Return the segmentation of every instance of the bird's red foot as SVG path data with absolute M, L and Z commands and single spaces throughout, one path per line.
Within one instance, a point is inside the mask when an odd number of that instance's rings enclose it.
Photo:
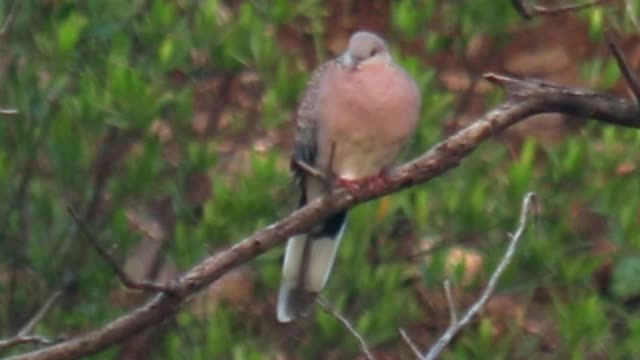
M 354 195 L 362 189 L 362 179 L 347 179 L 339 177 L 337 179 L 337 183 L 342 187 L 346 189 L 350 194 Z

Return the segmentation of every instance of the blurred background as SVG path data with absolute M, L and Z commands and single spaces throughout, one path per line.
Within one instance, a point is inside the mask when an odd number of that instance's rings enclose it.
M 107 264 L 86 241 L 66 209 L 69 204 L 133 278 L 163 281 L 173 278 L 209 254 L 222 249 L 291 212 L 296 202 L 288 165 L 296 103 L 313 67 L 343 51 L 351 32 L 362 29 L 376 31 L 388 40 L 395 58 L 416 79 L 423 92 L 422 124 L 404 159 L 413 158 L 503 100 L 503 92 L 480 78 L 487 71 L 527 76 L 628 96 L 628 92 L 604 40 L 604 30 L 614 30 L 633 69 L 640 65 L 640 1 L 627 0 L 559 16 L 523 20 L 507 0 L 411 1 L 370 1 L 64 0 L 26 1 L 0 0 L 0 45 L 0 141 L 0 338 L 15 334 L 57 290 L 63 294 L 34 330 L 50 338 L 69 337 L 99 326 L 143 303 L 148 296 L 124 290 Z M 539 195 L 539 212 L 521 243 L 514 260 L 484 312 L 448 347 L 444 359 L 627 359 L 640 357 L 640 204 L 638 175 L 640 132 L 561 115 L 551 114 L 534 118 L 496 136 L 449 173 L 423 185 L 355 208 L 324 298 L 354 323 L 380 359 L 412 358 L 397 332 L 402 327 L 425 349 L 448 326 L 449 316 L 441 281 L 450 278 L 459 309 L 466 308 L 482 290 L 509 241 L 505 234 L 515 229 L 523 194 L 533 190 Z M 234 270 L 194 298 L 177 317 L 91 359 L 352 359 L 360 356 L 358 344 L 337 320 L 318 309 L 310 319 L 283 326 L 274 319 L 283 250 L 281 246 Z M 0 356 L 34 349 L 25 344 Z

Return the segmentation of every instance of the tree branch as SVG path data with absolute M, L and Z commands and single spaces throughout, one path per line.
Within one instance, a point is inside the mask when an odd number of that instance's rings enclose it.
M 563 5 L 552 7 L 537 5 L 530 5 L 524 0 L 512 0 L 512 4 L 522 17 L 528 20 L 536 16 L 549 16 L 558 15 L 569 12 L 577 11 L 582 9 L 604 4 L 616 0 L 595 0 L 589 1 L 579 4 Z
M 306 231 L 326 217 L 342 209 L 407 188 L 413 185 L 424 183 L 456 167 L 482 143 L 497 133 L 533 115 L 555 112 L 596 119 L 605 123 L 640 129 L 640 111 L 634 102 L 585 90 L 564 87 L 534 80 L 518 79 L 489 73 L 485 78 L 506 88 L 508 97 L 504 103 L 496 107 L 467 127 L 438 144 L 421 156 L 391 171 L 383 187 L 363 187 L 353 192 L 348 192 L 344 189 L 336 189 L 330 194 L 315 200 L 284 218 L 244 239 L 228 249 L 212 255 L 190 269 L 176 282 L 174 294 L 170 295 L 163 293 L 156 296 L 144 305 L 114 320 L 98 329 L 38 351 L 14 357 L 13 359 L 71 359 L 95 353 L 123 340 L 130 336 L 159 323 L 176 314 L 184 301 L 197 291 L 207 286 L 235 267 L 252 259 L 285 241 L 289 236 Z
M 471 306 L 460 320 L 452 321 L 458 317 L 451 314 L 452 322 L 445 332 L 429 350 L 424 357 L 425 360 L 435 360 L 445 347 L 458 332 L 471 321 L 471 320 L 485 305 L 495 290 L 498 280 L 504 272 L 514 256 L 518 243 L 521 238 L 526 226 L 529 213 L 533 206 L 532 205 L 535 198 L 535 193 L 528 193 L 523 200 L 518 226 L 514 234 L 508 234 L 511 239 L 507 250 L 492 275 L 485 289 L 478 300 Z M 450 303 L 450 311 L 456 308 L 452 304 L 452 299 L 449 290 L 447 298 Z

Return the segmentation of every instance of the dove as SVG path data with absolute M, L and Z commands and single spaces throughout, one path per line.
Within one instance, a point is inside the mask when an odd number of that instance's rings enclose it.
M 299 207 L 303 206 L 309 202 L 328 193 L 336 186 L 351 187 L 373 179 L 383 177 L 397 156 L 415 132 L 419 119 L 421 103 L 421 94 L 416 82 L 393 60 L 386 43 L 379 35 L 365 31 L 358 31 L 351 36 L 346 51 L 340 56 L 321 65 L 314 71 L 301 99 L 296 117 L 295 143 L 291 163 L 300 191 Z M 288 239 L 283 263 L 281 283 L 278 296 L 277 317 L 280 322 L 288 322 L 307 314 L 319 293 L 325 286 L 335 261 L 337 250 L 346 227 L 347 209 L 331 215 L 306 233 L 295 235 Z M 313 176 L 309 168 L 327 177 Z M 338 181 L 327 181 L 329 177 Z

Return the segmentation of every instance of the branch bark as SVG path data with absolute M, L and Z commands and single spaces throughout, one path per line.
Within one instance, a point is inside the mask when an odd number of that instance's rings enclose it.
M 248 261 L 283 242 L 291 235 L 305 231 L 334 212 L 376 198 L 402 190 L 416 184 L 421 184 L 454 168 L 483 142 L 507 128 L 533 115 L 555 112 L 596 119 L 604 123 L 640 129 L 640 111 L 634 102 L 604 94 L 573 88 L 569 88 L 534 80 L 520 79 L 488 73 L 485 78 L 505 88 L 507 93 L 505 102 L 488 112 L 472 124 L 438 144 L 421 156 L 391 171 L 384 187 L 363 187 L 349 193 L 344 189 L 337 189 L 327 196 L 317 199 L 286 217 L 246 238 L 228 249 L 208 257 L 185 273 L 177 282 L 172 294 L 160 293 L 144 305 L 114 320 L 98 329 L 37 351 L 13 357 L 12 359 L 45 359 L 49 360 L 78 358 L 98 352 L 171 317 L 178 312 L 183 302 L 196 292 L 218 279 L 232 268 Z
M 560 14 L 573 12 L 587 8 L 611 2 L 615 0 L 594 0 L 576 4 L 565 5 L 561 5 L 553 7 L 529 4 L 524 0 L 512 0 L 512 4 L 522 17 L 528 20 L 536 16 L 549 16 L 560 15 Z

